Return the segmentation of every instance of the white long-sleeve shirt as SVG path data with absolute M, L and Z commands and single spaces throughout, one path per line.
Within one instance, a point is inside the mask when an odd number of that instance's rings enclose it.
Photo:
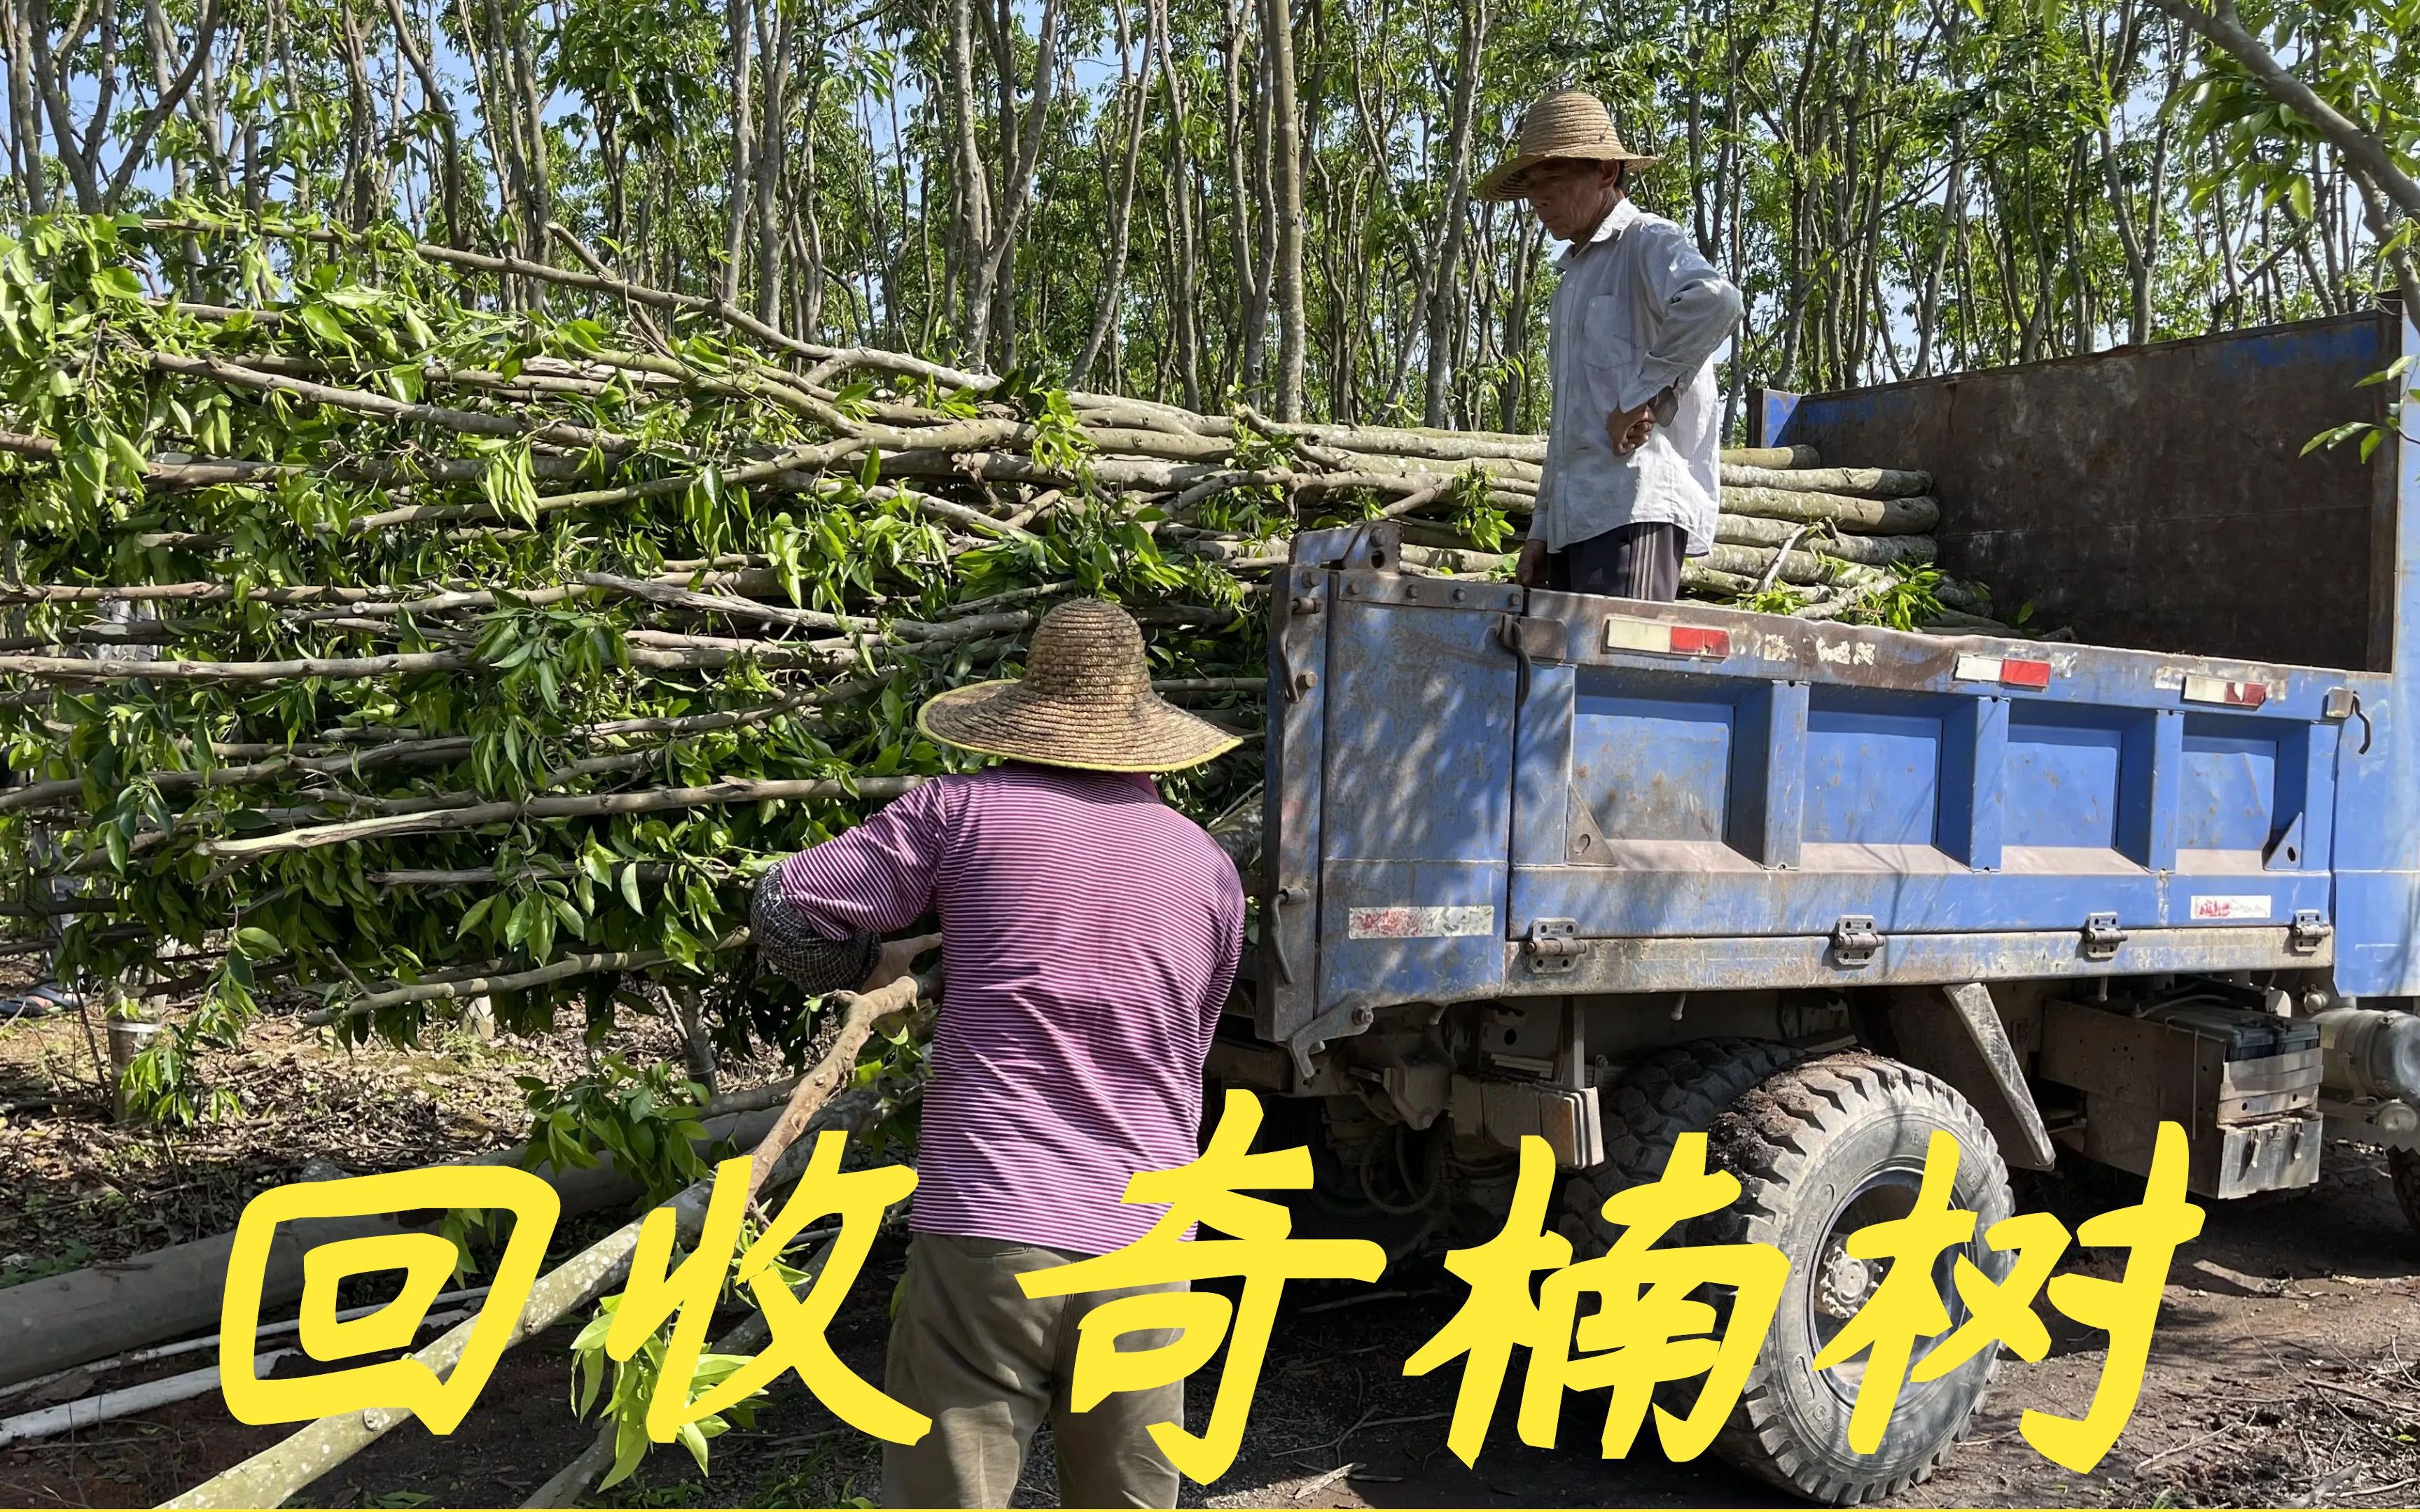
M 1718 507 L 1717 394 L 1711 359 L 1740 319 L 1743 299 L 1670 221 L 1642 211 L 1625 197 L 1604 219 L 1590 239 L 1566 250 L 1549 312 L 1549 363 L 1552 395 L 1547 455 L 1528 534 L 1555 551 L 1632 522 L 1670 522 L 1685 530 L 1687 555 L 1703 555 L 1712 546 Z M 1609 416 L 1652 401 L 1668 390 L 1647 443 L 1627 456 L 1616 456 L 1606 429 Z

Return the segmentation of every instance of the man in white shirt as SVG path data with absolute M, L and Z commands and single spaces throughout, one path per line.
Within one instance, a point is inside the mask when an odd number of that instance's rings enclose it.
M 1549 233 L 1568 243 L 1548 316 L 1552 401 L 1547 456 L 1516 576 L 1524 586 L 1665 601 L 1678 597 L 1683 555 L 1703 555 L 1713 545 L 1718 489 L 1716 388 L 1711 360 L 1741 318 L 1742 298 L 1670 221 L 1641 211 L 1625 194 L 1631 169 L 1658 161 L 1624 148 L 1605 105 L 1590 94 L 1565 90 L 1543 99 L 1526 114 L 1517 154 L 1482 178 L 1475 191 L 1484 199 L 1529 201 Z

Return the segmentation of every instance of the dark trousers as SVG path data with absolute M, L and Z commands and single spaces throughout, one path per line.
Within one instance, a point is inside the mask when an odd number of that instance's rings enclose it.
M 1153 1423 L 1185 1424 L 1185 1384 L 1113 1394 L 1085 1412 L 1072 1409 L 1072 1371 L 1082 1321 L 1099 1304 L 1141 1293 L 1187 1289 L 1184 1281 L 1035 1300 L 1024 1296 L 1016 1275 L 1081 1258 L 1073 1253 L 1005 1242 L 917 1233 L 910 1244 L 885 1360 L 885 1394 L 933 1420 L 917 1444 L 884 1446 L 881 1504 L 891 1508 L 1006 1508 L 1016 1490 L 1029 1443 L 1044 1420 L 1054 1428 L 1060 1504 L 1069 1507 L 1174 1508 L 1180 1474 L 1148 1433 Z M 1174 1344 L 1178 1330 L 1140 1330 L 1124 1336 L 1121 1353 Z
M 1667 522 L 1640 522 L 1619 527 L 1546 555 L 1547 586 L 1554 591 L 1654 601 L 1669 602 L 1677 599 L 1686 534 L 1680 526 Z

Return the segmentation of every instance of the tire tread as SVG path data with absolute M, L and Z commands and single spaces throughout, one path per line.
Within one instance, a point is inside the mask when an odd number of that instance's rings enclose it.
M 1802 1164 L 1811 1151 L 1790 1137 L 1794 1132 L 1816 1145 L 1852 1121 L 1858 1103 L 1929 1102 L 1949 1121 L 1969 1124 L 1973 1137 L 1962 1138 L 1962 1157 L 1985 1164 L 1988 1179 L 2005 1186 L 2008 1174 L 1995 1144 L 1965 1101 L 1938 1078 L 1877 1055 L 1854 1050 L 1789 1067 L 1742 1096 L 1710 1131 L 1709 1161 L 1730 1170 L 1742 1181 L 1742 1197 L 1726 1212 L 1709 1219 L 1718 1242 L 1745 1242 L 1780 1219 L 1777 1196 L 1788 1189 L 1792 1165 Z M 1897 1474 L 1864 1480 L 1810 1473 L 1783 1417 L 1776 1377 L 1770 1361 L 1761 1356 L 1715 1448 L 1730 1463 L 1781 1489 L 1838 1506 L 1887 1498 L 1930 1478 L 1971 1431 L 1975 1416 L 1999 1372 L 1996 1350 L 1984 1366 L 1984 1383 L 1954 1428 L 1921 1463 Z

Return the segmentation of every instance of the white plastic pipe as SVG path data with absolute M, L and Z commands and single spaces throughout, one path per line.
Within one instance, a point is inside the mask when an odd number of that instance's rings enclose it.
M 0 1399 L 29 1393 L 45 1385 L 79 1374 L 101 1375 L 211 1348 L 220 1342 L 220 1335 L 213 1335 L 142 1349 L 69 1367 L 0 1387 Z M 255 1338 L 275 1337 L 299 1331 L 300 1318 L 261 1325 Z M 490 1288 L 483 1286 L 441 1294 L 431 1300 L 430 1306 L 485 1296 Z M 340 1322 L 368 1316 L 389 1304 L 380 1304 L 340 1310 L 335 1316 Z M 449 1316 L 458 1319 L 468 1313 L 458 1312 Z
M 220 1387 L 221 1366 L 215 1364 L 161 1379 L 0 1419 L 0 1447 L 85 1427 L 209 1394 Z M 474 1308 L 440 1313 L 432 1312 L 420 1320 L 419 1329 L 452 1325 L 474 1315 Z M 281 1361 L 302 1351 L 290 1346 L 256 1355 L 255 1372 L 264 1374 Z M 162 1348 L 181 1352 L 218 1342 L 215 1336 Z M 263 1329 L 262 1334 L 284 1333 L 299 1327 L 299 1320 Z M 377 1308 L 348 1309 L 341 1318 L 365 1316 Z
M 66 1432 L 198 1396 L 219 1389 L 220 1368 L 213 1365 L 165 1378 L 0 1420 L 0 1446 Z M 258 1357 L 257 1365 L 264 1369 L 299 1350 L 290 1348 L 274 1350 Z

